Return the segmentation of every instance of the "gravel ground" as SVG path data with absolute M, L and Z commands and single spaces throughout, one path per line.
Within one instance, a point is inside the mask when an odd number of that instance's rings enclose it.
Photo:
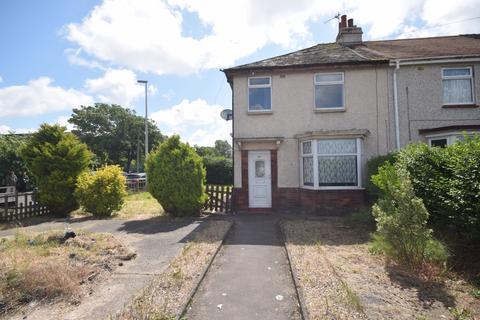
M 366 317 L 370 319 L 477 319 L 480 315 L 480 300 L 470 294 L 472 288 L 462 280 L 451 277 L 429 281 L 420 278 L 390 263 L 380 256 L 372 256 L 368 250 L 368 234 L 358 229 L 345 226 L 340 218 L 325 218 L 313 220 L 298 220 L 285 222 L 284 229 L 292 259 L 299 276 L 299 280 L 309 313 L 312 319 L 349 319 Z

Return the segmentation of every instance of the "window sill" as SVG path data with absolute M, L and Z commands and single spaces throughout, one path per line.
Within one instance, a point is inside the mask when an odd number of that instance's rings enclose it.
M 479 106 L 475 104 L 450 104 L 448 105 L 443 105 L 442 108 L 450 108 L 454 109 L 461 108 L 478 108 Z
M 310 186 L 302 186 L 299 188 L 309 190 L 323 191 L 328 190 L 365 190 L 365 188 L 356 186 L 342 186 L 322 187 L 317 187 L 317 188 Z
M 271 110 L 267 110 L 263 111 L 247 111 L 247 114 L 250 115 L 264 115 L 273 114 L 273 111 Z
M 347 110 L 344 108 L 326 108 L 322 109 L 316 108 L 314 110 L 315 113 L 331 113 L 344 112 Z

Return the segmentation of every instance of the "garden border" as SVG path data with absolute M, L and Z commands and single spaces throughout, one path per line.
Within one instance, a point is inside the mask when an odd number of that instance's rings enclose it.
M 186 302 L 183 305 L 180 311 L 175 318 L 177 320 L 185 319 L 183 318 L 186 313 L 188 308 L 193 300 L 194 295 L 196 294 L 200 286 L 211 266 L 218 253 L 223 246 L 227 237 L 234 226 L 235 222 L 231 219 L 231 225 L 225 233 L 223 238 L 221 242 L 210 259 L 191 291 Z M 224 220 L 223 218 L 219 220 Z
M 287 244 L 286 236 L 283 228 L 283 224 L 288 220 L 283 219 L 278 222 L 283 244 L 286 252 L 287 259 L 289 266 L 292 279 L 294 283 L 296 295 L 299 303 L 299 307 L 302 320 L 310 320 L 310 315 L 309 317 L 308 311 L 306 307 L 302 289 L 299 283 L 298 276 L 294 265 L 291 260 L 291 256 L 288 249 Z

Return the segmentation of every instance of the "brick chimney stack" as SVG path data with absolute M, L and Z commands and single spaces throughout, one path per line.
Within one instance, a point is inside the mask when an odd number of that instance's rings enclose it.
M 363 33 L 361 28 L 354 25 L 353 19 L 348 19 L 348 25 L 347 22 L 347 16 L 342 14 L 339 26 L 339 32 L 336 39 L 336 42 L 344 46 L 352 46 L 357 45 L 362 43 L 362 35 Z

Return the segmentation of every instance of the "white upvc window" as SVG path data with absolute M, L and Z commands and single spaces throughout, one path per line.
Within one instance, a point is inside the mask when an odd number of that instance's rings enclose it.
M 271 79 L 271 77 L 248 77 L 248 112 L 254 112 L 271 111 L 272 109 Z
M 426 136 L 428 140 L 428 145 L 431 147 L 440 147 L 442 148 L 460 141 L 464 141 L 465 137 L 466 136 L 475 137 L 473 136 L 480 135 L 480 132 L 470 131 L 468 132 L 457 132 L 443 133 L 432 135 L 430 135 Z
M 318 110 L 344 109 L 344 72 L 338 72 L 336 73 L 318 73 L 314 75 L 315 95 L 315 109 Z
M 327 189 L 331 188 L 340 189 L 361 187 L 361 139 L 356 138 L 352 139 L 318 139 L 301 142 L 301 157 L 300 161 L 301 181 L 303 187 L 314 189 Z
M 445 105 L 474 104 L 473 77 L 473 71 L 471 67 L 463 67 L 459 68 L 442 68 L 443 97 L 443 104 Z

